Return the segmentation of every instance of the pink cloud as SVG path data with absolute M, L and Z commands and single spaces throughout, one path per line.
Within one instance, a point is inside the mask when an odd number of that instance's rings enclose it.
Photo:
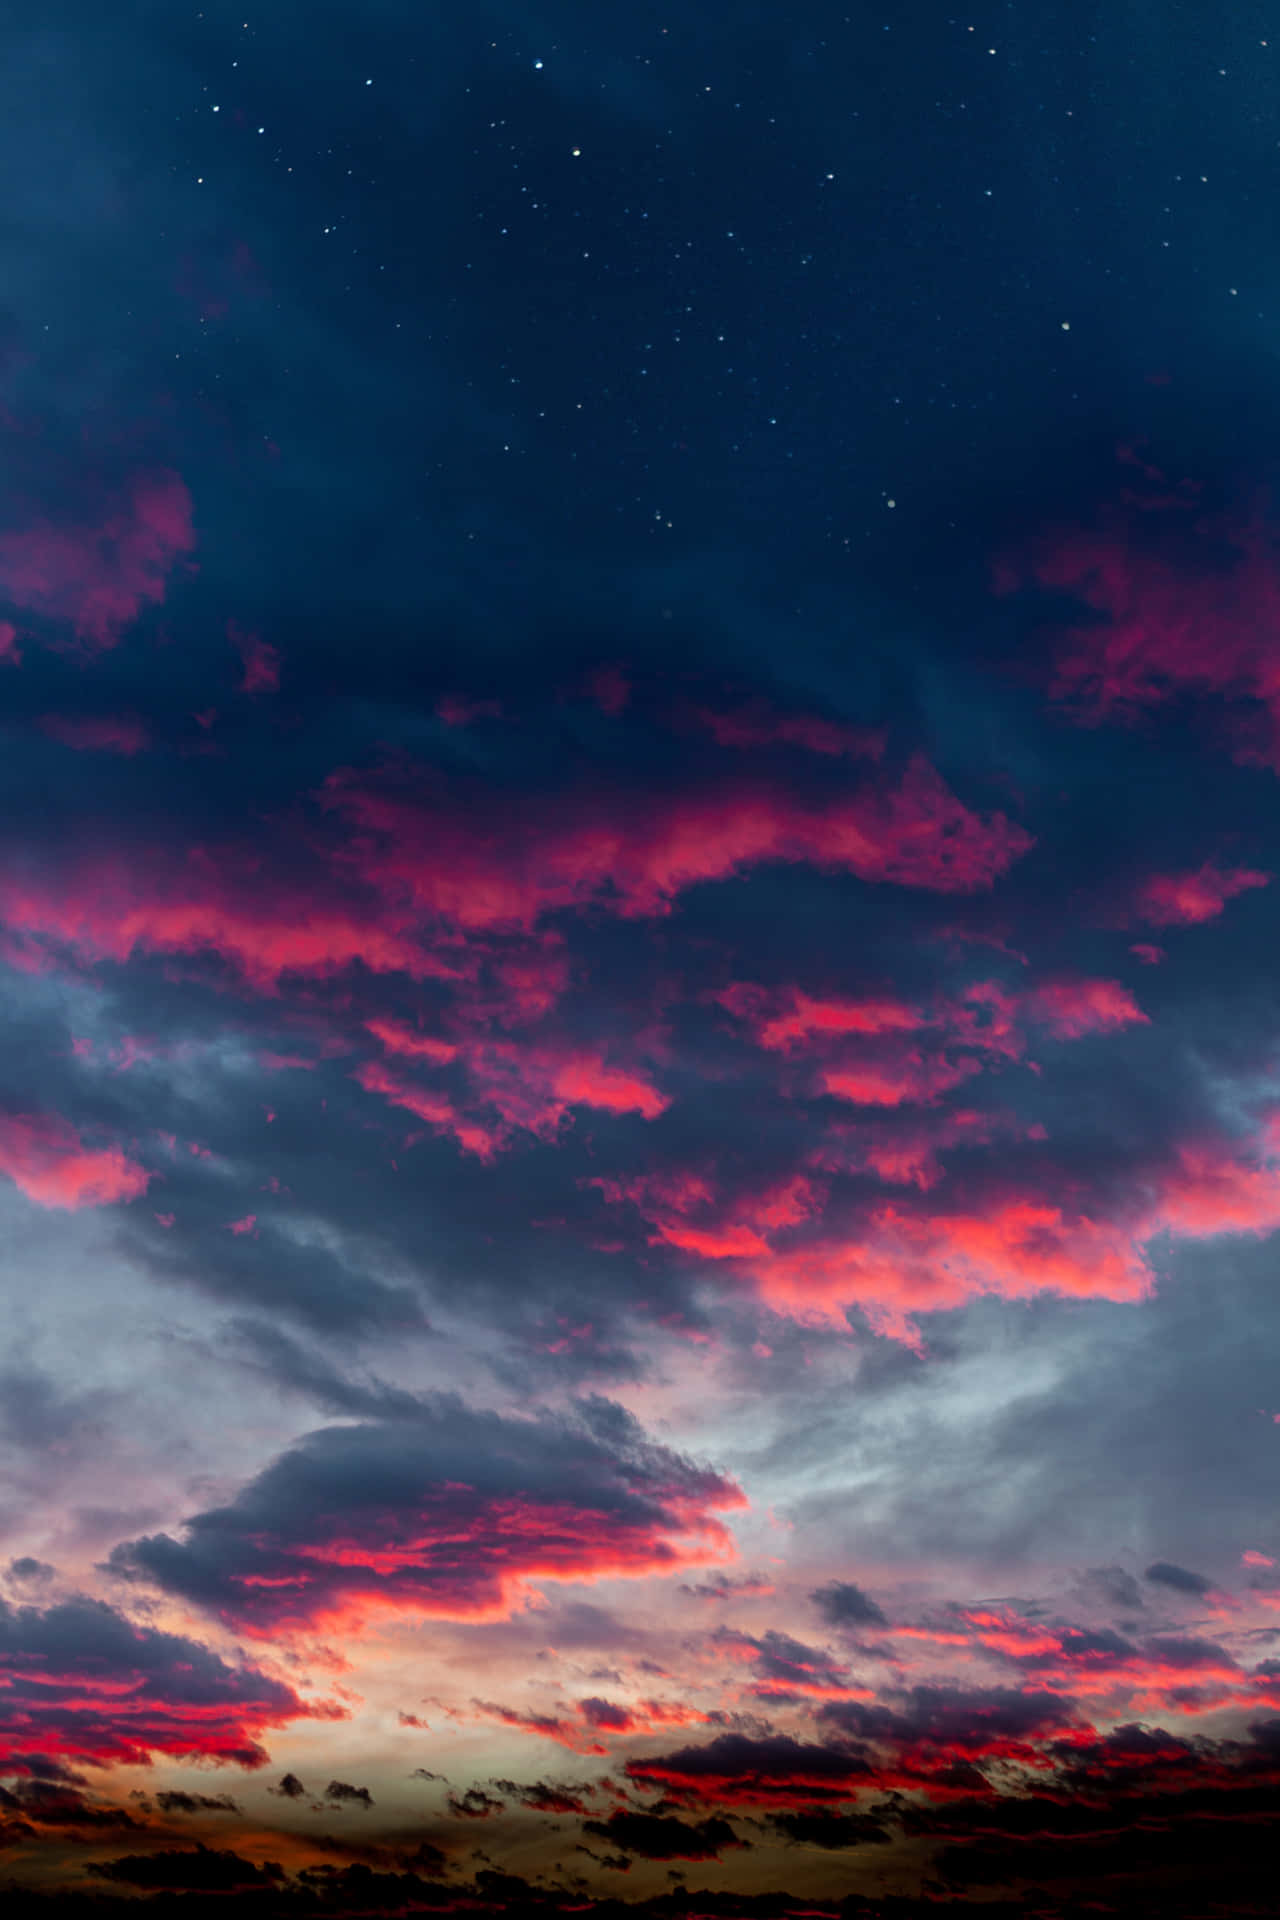
M 354 1629 L 374 1610 L 461 1621 L 505 1618 L 526 1604 L 536 1583 L 650 1578 L 735 1560 L 737 1546 L 720 1514 L 746 1508 L 746 1497 L 734 1481 L 655 1442 L 625 1410 L 597 1398 L 567 1413 L 512 1417 L 470 1409 L 453 1396 L 439 1396 L 414 1421 L 329 1427 L 305 1436 L 215 1514 L 190 1519 L 182 1542 L 164 1534 L 124 1544 L 111 1555 L 117 1572 L 148 1581 L 266 1639 L 316 1625 Z
M 37 1205 L 50 1209 L 73 1210 L 135 1199 L 145 1192 L 153 1176 L 127 1158 L 119 1147 L 89 1148 L 67 1122 L 52 1116 L 0 1115 L 0 1171 Z
M 1047 983 L 1035 989 L 1024 998 L 1028 1012 L 1058 1038 L 1070 1040 L 1101 1032 L 1113 1032 L 1132 1024 L 1149 1024 L 1149 1018 L 1137 1004 L 1129 990 L 1113 980 L 1081 978 Z
M 930 1103 L 982 1070 L 981 1063 L 969 1057 L 951 1060 L 911 1053 L 892 1061 L 870 1062 L 822 1072 L 820 1080 L 821 1089 L 832 1096 L 861 1106 L 896 1107 L 903 1104 Z
M 620 665 L 604 665 L 595 670 L 590 678 L 589 685 L 592 697 L 603 712 L 610 717 L 616 717 L 624 711 L 629 703 L 631 694 L 631 683 Z
M 190 496 L 178 475 L 163 471 L 134 479 L 124 497 L 106 510 L 99 524 L 58 525 L 45 521 L 21 531 L 0 534 L 0 589 L 18 606 L 53 620 L 69 623 L 78 639 L 95 649 L 113 648 L 144 607 L 162 603 L 173 567 L 195 547 Z
M 40 718 L 39 725 L 44 732 L 64 746 L 77 750 L 110 752 L 130 757 L 145 749 L 150 742 L 145 722 L 133 714 L 85 716 L 47 714 Z
M 1161 1239 L 1198 1240 L 1238 1234 L 1261 1235 L 1280 1229 L 1280 1149 L 1265 1130 L 1250 1146 L 1219 1141 L 1185 1144 L 1118 1195 L 1103 1191 L 1092 1197 L 1047 1164 L 1033 1186 L 994 1191 L 975 1202 L 949 1201 L 920 1141 L 895 1164 L 890 1146 L 887 1166 L 918 1189 L 918 1197 L 827 1214 L 825 1191 L 814 1183 L 792 1218 L 768 1218 L 753 1195 L 722 1199 L 705 1177 L 619 1181 L 597 1176 L 592 1182 L 610 1204 L 633 1204 L 655 1230 L 655 1240 L 739 1273 L 773 1311 L 814 1324 L 844 1325 L 846 1308 L 860 1307 L 880 1332 L 917 1346 L 916 1314 L 955 1308 L 981 1294 L 1024 1300 L 1042 1292 L 1131 1303 L 1147 1297 L 1156 1282 L 1151 1250 Z
M 669 1101 L 640 1070 L 608 1061 L 598 1052 L 548 1040 L 535 1044 L 461 1030 L 455 1042 L 444 1042 L 387 1021 L 371 1021 L 368 1028 L 393 1054 L 431 1066 L 459 1065 L 468 1088 L 464 1096 L 412 1082 L 378 1062 L 365 1063 L 354 1074 L 360 1084 L 425 1119 L 435 1132 L 451 1134 L 465 1150 L 489 1160 L 507 1141 L 514 1127 L 547 1138 L 554 1137 L 575 1106 L 654 1119 L 665 1110 Z
M 242 631 L 233 623 L 228 623 L 228 637 L 240 655 L 244 670 L 238 691 L 250 694 L 277 691 L 280 684 L 280 656 L 277 649 L 256 635 Z
M 461 694 L 443 694 L 437 700 L 434 708 L 438 718 L 451 727 L 462 727 L 479 718 L 496 718 L 501 716 L 501 704 L 494 700 L 477 700 Z
M 199 1642 L 131 1621 L 103 1602 L 77 1597 L 43 1609 L 0 1602 L 0 1745 L 7 1756 L 24 1755 L 29 1768 L 37 1756 L 92 1765 L 149 1767 L 156 1755 L 255 1769 L 268 1762 L 260 1737 L 268 1730 L 302 1718 L 345 1718 L 336 1707 L 305 1702 L 288 1684 L 242 1661 L 233 1665 Z
M 452 1136 L 463 1149 L 486 1161 L 492 1159 L 504 1141 L 501 1130 L 486 1126 L 460 1112 L 448 1094 L 414 1085 L 377 1062 L 365 1062 L 355 1070 L 353 1077 L 368 1092 L 380 1094 L 390 1103 L 414 1114 L 438 1134 Z
M 1134 907 L 1137 917 L 1155 926 L 1184 926 L 1202 923 L 1221 915 L 1228 900 L 1248 890 L 1265 887 L 1273 877 L 1268 873 L 1246 868 L 1220 869 L 1206 862 L 1199 870 L 1150 877 L 1139 887 Z
M 345 771 L 330 776 L 321 799 L 356 830 L 348 857 L 368 885 L 412 902 L 424 913 L 467 929 L 532 927 L 545 913 L 593 903 L 633 917 L 667 914 L 680 894 L 696 884 L 732 878 L 766 862 L 785 862 L 853 873 L 862 879 L 945 892 L 972 892 L 990 887 L 1032 844 L 1030 835 L 998 813 L 983 818 L 966 809 L 922 756 L 915 758 L 896 783 L 875 782 L 851 796 L 804 803 L 780 791 L 720 786 L 667 798 L 584 792 L 490 819 L 486 799 L 456 791 L 447 807 L 426 781 Z
M 1186 516 L 1195 508 L 1194 488 L 1134 493 L 1091 528 L 1058 528 L 1023 554 L 1003 558 L 994 570 L 995 591 L 1007 594 L 1028 583 L 1073 596 L 1094 616 L 1060 634 L 1050 693 L 1083 723 L 1127 722 L 1179 700 L 1216 698 L 1234 758 L 1280 770 L 1280 582 L 1273 533 L 1263 513 Z M 1148 484 L 1164 482 L 1158 471 L 1134 460 Z
M 706 728 L 721 747 L 744 748 L 789 745 L 823 756 L 881 759 L 887 745 L 884 733 L 834 722 L 817 715 L 780 712 L 764 699 L 757 699 L 729 712 L 699 709 L 693 714 L 698 724 Z

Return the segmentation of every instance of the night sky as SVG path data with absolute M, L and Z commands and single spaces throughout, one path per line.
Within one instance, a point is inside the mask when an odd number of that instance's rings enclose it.
M 1145 0 L 867 5 L 474 0 L 40 0 L 0 18 L 0 1861 L 14 1914 L 340 1915 L 867 1917 L 1274 1914 L 1280 1722 L 1280 14 Z

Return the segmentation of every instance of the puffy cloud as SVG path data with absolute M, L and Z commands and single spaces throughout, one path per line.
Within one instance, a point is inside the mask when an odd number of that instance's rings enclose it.
M 1157 1560 L 1146 1568 L 1144 1577 L 1148 1582 L 1161 1585 L 1180 1593 L 1201 1596 L 1212 1591 L 1212 1583 L 1202 1575 L 1173 1563 Z
M 334 1710 L 305 1703 L 290 1686 L 247 1663 L 232 1665 L 193 1639 L 133 1623 L 103 1601 L 80 1598 L 43 1607 L 0 1605 L 0 1737 L 11 1751 L 94 1763 L 147 1765 L 155 1755 L 232 1762 L 245 1767 L 260 1767 L 268 1758 L 259 1741 L 265 1731 L 303 1717 L 333 1717 Z
M 809 1598 L 829 1625 L 836 1627 L 880 1626 L 886 1624 L 886 1616 L 877 1603 L 854 1583 L 834 1580 L 812 1592 Z
M 776 1810 L 768 1816 L 769 1826 L 795 1844 L 817 1847 L 827 1851 L 845 1850 L 861 1846 L 888 1844 L 893 1836 L 882 1820 L 871 1814 L 855 1812 L 841 1812 L 821 1807 Z
M 459 791 L 449 797 L 424 782 L 348 770 L 330 775 L 322 798 L 354 833 L 346 858 L 362 880 L 383 895 L 404 898 L 426 916 L 472 930 L 531 927 L 542 915 L 595 902 L 630 917 L 666 915 L 679 895 L 701 883 L 725 880 L 772 861 L 849 872 L 862 879 L 941 892 L 968 892 L 989 888 L 1031 846 L 1031 836 L 1000 813 L 985 819 L 969 811 L 922 756 L 915 757 L 896 783 L 874 782 L 855 795 L 806 804 L 781 789 L 720 784 L 662 800 L 602 790 L 532 809 L 527 819 L 494 816 L 486 795 Z
M 588 1811 L 583 1789 L 543 1781 L 519 1783 L 504 1779 L 495 1779 L 490 1783 L 508 1798 L 528 1810 L 553 1814 L 582 1814 Z
M 822 756 L 879 759 L 884 753 L 886 742 L 883 734 L 837 722 L 816 714 L 778 710 L 762 697 L 756 697 L 735 708 L 720 710 L 705 708 L 695 709 L 690 716 L 694 723 L 706 729 L 720 747 L 746 749 L 776 746 L 792 747 Z
M 751 1662 L 755 1673 L 750 1691 L 760 1699 L 793 1700 L 807 1695 L 819 1697 L 857 1695 L 872 1697 L 850 1683 L 849 1668 L 826 1651 L 809 1645 L 773 1628 L 757 1638 L 732 1629 L 720 1629 L 712 1638 L 711 1644 L 731 1657 Z
M 688 1746 L 660 1756 L 637 1757 L 626 1762 L 626 1775 L 638 1784 L 663 1787 L 671 1796 L 737 1804 L 771 1807 L 850 1798 L 863 1787 L 876 1784 L 868 1761 L 856 1752 L 802 1741 L 781 1733 L 755 1737 L 740 1733 L 723 1733 L 702 1746 Z
M 36 1206 L 72 1210 L 134 1199 L 145 1193 L 152 1175 L 128 1158 L 119 1146 L 88 1147 L 70 1123 L 53 1115 L 0 1114 L 0 1169 Z
M 1136 917 L 1149 924 L 1162 927 L 1202 924 L 1220 916 L 1230 899 L 1250 890 L 1267 886 L 1272 878 L 1270 874 L 1247 868 L 1221 868 L 1207 862 L 1197 870 L 1153 875 L 1142 881 L 1135 897 L 1133 910 Z M 1156 949 L 1134 947 L 1141 958 L 1157 953 Z
M 1083 980 L 1048 982 L 1036 988 L 1025 997 L 1025 1004 L 1032 1018 L 1039 1020 L 1057 1038 L 1071 1040 L 1090 1034 L 1112 1032 L 1132 1024 L 1149 1024 L 1148 1016 L 1141 1010 L 1130 991 L 1114 980 Z
M 219 1893 L 272 1886 L 284 1879 L 281 1867 L 269 1862 L 258 1867 L 231 1850 L 211 1849 L 199 1844 L 191 1849 L 164 1849 L 144 1854 L 126 1855 L 94 1864 L 89 1870 L 101 1878 L 139 1889 L 167 1889 Z
M 373 1807 L 374 1802 L 368 1788 L 356 1786 L 334 1778 L 325 1789 L 325 1798 L 341 1805 L 357 1805 L 367 1810 Z
M 686 1822 L 675 1816 L 617 1808 L 606 1820 L 589 1820 L 584 1823 L 584 1831 L 601 1838 L 620 1850 L 653 1860 L 702 1860 L 719 1858 L 724 1851 L 746 1846 L 724 1817 L 714 1817 L 698 1822 Z
M 280 657 L 278 649 L 256 635 L 240 631 L 232 622 L 228 630 L 228 637 L 239 652 L 244 670 L 239 690 L 249 694 L 278 691 L 280 681 Z
M 77 751 L 106 752 L 130 757 L 144 750 L 150 742 L 146 724 L 137 715 L 67 714 L 46 714 L 41 717 L 40 726 L 47 735 L 62 745 Z
M 1132 1168 L 1128 1191 L 1100 1187 L 1094 1202 L 1047 1156 L 1022 1192 L 1007 1182 L 989 1187 L 973 1210 L 952 1210 L 944 1187 L 939 1197 L 846 1209 L 842 1218 L 823 1208 L 823 1195 L 810 1182 L 793 1185 L 794 1206 L 770 1219 L 760 1195 L 747 1194 L 725 1207 L 703 1178 L 594 1183 L 612 1201 L 631 1201 L 653 1222 L 660 1241 L 703 1258 L 739 1266 L 774 1312 L 843 1325 L 847 1308 L 858 1307 L 882 1333 L 914 1343 L 913 1315 L 957 1307 L 978 1294 L 1026 1299 L 1042 1292 L 1130 1303 L 1147 1298 L 1155 1283 L 1150 1248 L 1162 1236 L 1194 1240 L 1226 1235 L 1266 1235 L 1280 1226 L 1280 1166 L 1266 1129 L 1250 1141 L 1213 1140 L 1174 1146 L 1159 1164 Z
M 497 1618 L 511 1611 L 537 1582 L 654 1575 L 733 1557 L 733 1540 L 717 1513 L 746 1504 L 735 1483 L 653 1441 L 624 1409 L 601 1399 L 579 1402 L 572 1413 L 519 1419 L 471 1409 L 454 1397 L 442 1396 L 424 1404 L 416 1419 L 323 1429 L 305 1437 L 246 1486 L 229 1505 L 193 1516 L 180 1539 L 161 1533 L 117 1547 L 111 1561 L 117 1572 L 147 1580 L 257 1634 L 357 1618 L 378 1607 L 458 1619 Z
M 162 603 L 173 569 L 195 546 L 190 495 L 176 472 L 159 471 L 131 479 L 115 499 L 102 501 L 97 521 L 74 522 L 45 520 L 0 535 L 0 588 L 14 606 L 71 627 L 75 637 L 96 650 L 114 647 L 145 606 Z
M 1002 560 L 995 575 L 998 592 L 1029 584 L 1074 597 L 1090 616 L 1064 627 L 1057 649 L 1050 695 L 1084 722 L 1127 721 L 1189 697 L 1221 703 L 1236 759 L 1276 767 L 1280 702 L 1272 624 L 1257 611 L 1274 605 L 1280 588 L 1273 546 L 1261 514 L 1200 513 L 1192 524 L 1184 518 L 1192 500 L 1185 496 L 1152 516 L 1111 510 L 1089 526 L 1059 527 L 1040 536 L 1027 553 Z

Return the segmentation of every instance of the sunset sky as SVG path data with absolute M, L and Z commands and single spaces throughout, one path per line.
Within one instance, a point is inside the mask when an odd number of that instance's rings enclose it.
M 22 1912 L 381 1913 L 919 1916 L 950 1903 L 1025 1915 L 1272 1913 L 1280 1772 L 1280 289 L 1275 264 L 1280 38 L 1261 6 L 824 4 L 363 0 L 43 0 L 0 21 L 0 1275 L 0 1885 Z

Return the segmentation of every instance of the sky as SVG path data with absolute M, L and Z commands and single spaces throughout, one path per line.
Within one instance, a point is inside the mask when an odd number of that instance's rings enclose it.
M 43 0 L 0 21 L 0 1879 L 15 1914 L 588 1914 L 752 1919 L 1274 1913 L 1273 1825 L 1280 1810 L 1280 277 L 1275 266 L 1280 24 L 1267 6 L 841 4 L 331 1 Z

